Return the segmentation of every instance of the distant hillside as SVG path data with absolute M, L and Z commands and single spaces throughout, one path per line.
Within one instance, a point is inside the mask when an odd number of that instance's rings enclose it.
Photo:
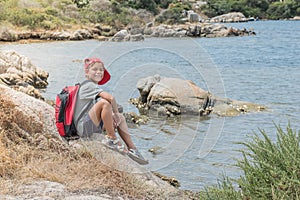
M 274 19 L 285 19 L 300 15 L 299 1 L 293 0 L 269 0 L 264 1 L 250 0 L 218 0 L 196 1 L 160 0 L 131 0 L 127 1 L 123 0 L 2 0 L 0 3 L 0 25 L 16 27 L 23 29 L 40 30 L 38 29 L 49 30 L 53 30 L 84 26 L 95 24 L 109 25 L 117 30 L 119 30 L 129 25 L 137 27 L 143 25 L 151 21 L 156 21 L 156 23 L 169 23 L 167 24 L 181 23 L 182 13 L 189 10 L 193 10 L 201 16 L 205 18 L 209 18 L 230 12 L 241 12 L 247 17 Z

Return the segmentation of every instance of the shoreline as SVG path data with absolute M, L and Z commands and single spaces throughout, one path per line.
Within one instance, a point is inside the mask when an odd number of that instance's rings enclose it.
M 80 41 L 87 40 L 110 41 L 118 42 L 127 41 L 140 41 L 146 38 L 180 38 L 184 37 L 205 38 L 230 37 L 256 35 L 255 30 L 249 30 L 243 29 L 241 30 L 232 26 L 226 26 L 229 24 L 249 23 L 247 22 L 229 22 L 191 23 L 175 25 L 168 25 L 162 24 L 155 26 L 153 24 L 149 27 L 145 27 L 140 31 L 123 29 L 118 31 L 110 27 L 103 26 L 103 28 L 98 25 L 83 27 L 84 28 L 73 27 L 69 29 L 63 30 L 58 29 L 49 31 L 50 30 L 23 30 L 21 28 L 9 28 L 4 26 L 0 27 L 0 44 L 18 43 L 21 44 L 38 43 L 64 41 Z M 263 19 L 255 21 L 249 21 L 249 22 L 272 21 L 299 21 L 297 18 L 295 19 L 291 19 L 273 20 Z M 220 29 L 213 32 L 207 32 L 207 28 L 215 28 Z M 120 32 L 128 32 L 120 38 Z M 138 34 L 131 34 L 134 32 Z
M 191 23 L 170 25 L 162 24 L 155 25 L 152 23 L 142 27 L 132 29 L 124 28 L 125 29 L 116 30 L 111 27 L 101 26 L 96 24 L 91 26 L 79 28 L 75 27 L 63 30 L 26 30 L 22 30 L 15 28 L 10 28 L 4 26 L 0 27 L 0 43 L 18 42 L 19 43 L 33 43 L 53 41 L 79 41 L 93 39 L 100 41 L 113 41 L 117 42 L 126 41 L 140 41 L 150 37 L 154 37 L 165 38 L 170 37 L 174 38 L 187 37 L 205 37 L 209 38 L 239 36 L 246 36 L 255 35 L 255 31 L 243 29 L 241 30 L 231 26 L 227 28 L 226 23 L 203 23 Z

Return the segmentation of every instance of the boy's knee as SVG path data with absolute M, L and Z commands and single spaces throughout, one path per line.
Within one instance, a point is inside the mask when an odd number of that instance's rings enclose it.
M 111 106 L 111 105 L 107 100 L 103 99 L 102 99 L 95 104 L 97 104 L 102 107 L 104 107 Z

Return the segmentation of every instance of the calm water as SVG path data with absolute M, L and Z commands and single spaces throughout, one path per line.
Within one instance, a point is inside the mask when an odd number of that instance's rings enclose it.
M 169 176 L 174 176 L 180 181 L 182 189 L 200 190 L 205 186 L 214 184 L 225 174 L 231 177 L 237 177 L 242 174 L 234 164 L 241 155 L 237 150 L 243 147 L 234 143 L 244 141 L 259 128 L 264 129 L 273 139 L 275 134 L 274 123 L 285 127 L 289 121 L 293 128 L 300 130 L 300 97 L 299 93 L 300 77 L 300 21 L 259 21 L 249 23 L 225 24 L 239 28 L 253 28 L 257 35 L 248 37 L 180 39 L 147 39 L 142 42 L 135 42 L 113 43 L 92 41 L 39 43 L 35 44 L 10 44 L 0 45 L 0 50 L 11 49 L 30 58 L 32 62 L 50 73 L 49 85 L 44 94 L 45 98 L 54 99 L 57 92 L 64 86 L 83 80 L 83 73 L 81 60 L 90 56 L 97 56 L 102 58 L 112 75 L 111 81 L 106 85 L 105 89 L 114 94 L 126 112 L 137 110 L 127 102 L 129 98 L 139 96 L 135 85 L 140 78 L 158 74 L 162 76 L 175 77 L 192 80 L 199 86 L 217 95 L 239 100 L 254 102 L 268 106 L 268 110 L 260 113 L 243 114 L 237 117 L 222 118 L 215 116 L 204 118 L 185 116 L 174 119 L 166 119 L 158 117 L 156 113 L 151 113 L 151 119 L 147 125 L 143 125 L 137 128 L 130 128 L 134 141 L 151 163 L 147 168 Z M 147 150 L 158 145 L 161 149 L 158 154 L 153 155 Z

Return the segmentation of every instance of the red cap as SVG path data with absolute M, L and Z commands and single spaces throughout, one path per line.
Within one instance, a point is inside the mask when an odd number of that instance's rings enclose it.
M 84 68 L 86 73 L 87 71 L 89 66 L 92 65 L 92 64 L 97 62 L 102 64 L 104 68 L 104 74 L 102 80 L 97 83 L 100 85 L 102 85 L 106 83 L 110 80 L 110 75 L 109 73 L 104 66 L 104 63 L 98 58 L 86 58 L 84 61 Z

